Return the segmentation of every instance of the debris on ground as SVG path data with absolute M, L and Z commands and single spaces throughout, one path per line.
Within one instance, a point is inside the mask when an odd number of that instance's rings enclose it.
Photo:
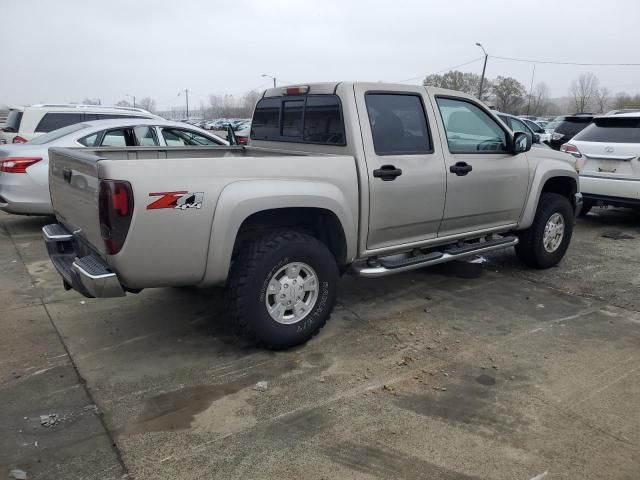
M 267 390 L 268 386 L 268 382 L 264 381 L 258 381 L 253 388 L 256 391 L 260 392 L 264 392 Z
M 635 237 L 617 230 L 610 230 L 602 233 L 601 237 L 606 238 L 608 238 L 616 240 L 634 239 Z
M 401 366 L 408 366 L 409 363 L 413 362 L 413 358 L 409 356 L 404 356 L 401 361 L 398 362 L 398 365 Z
M 394 395 L 396 395 L 396 392 L 393 386 L 386 384 L 384 386 L 383 384 L 382 390 L 390 393 Z
M 27 472 L 23 470 L 19 469 L 14 469 L 10 471 L 9 475 L 9 479 L 12 480 L 27 480 Z
M 57 425 L 61 420 L 58 416 L 57 414 L 49 414 L 47 415 L 40 415 L 40 421 L 41 425 L 48 428 Z
M 489 261 L 487 258 L 481 255 L 479 255 L 475 257 L 467 262 L 467 263 L 476 264 L 481 264 L 488 263 Z
M 546 478 L 548 472 L 546 471 L 534 477 L 529 480 L 542 480 Z

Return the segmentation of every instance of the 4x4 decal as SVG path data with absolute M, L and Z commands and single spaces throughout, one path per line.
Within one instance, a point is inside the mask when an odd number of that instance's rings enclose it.
M 192 208 L 201 209 L 204 195 L 203 192 L 174 191 L 176 192 L 165 192 L 149 193 L 149 197 L 160 196 L 160 198 L 147 205 L 147 209 L 165 209 L 167 208 L 184 210 Z

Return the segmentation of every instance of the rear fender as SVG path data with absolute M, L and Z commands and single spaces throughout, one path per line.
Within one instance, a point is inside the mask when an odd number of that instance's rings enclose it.
M 356 254 L 357 236 L 357 192 L 353 193 L 354 198 L 348 198 L 339 188 L 329 183 L 312 181 L 270 180 L 254 180 L 234 182 L 223 189 L 217 203 L 211 232 L 206 271 L 201 285 L 222 285 L 226 280 L 237 235 L 242 223 L 253 214 L 268 210 L 295 207 L 319 208 L 333 212 L 340 222 L 344 232 L 347 246 L 347 262 L 352 261 Z

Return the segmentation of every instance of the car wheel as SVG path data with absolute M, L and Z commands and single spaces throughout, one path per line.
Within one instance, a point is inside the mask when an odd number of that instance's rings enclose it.
M 314 237 L 295 231 L 279 231 L 248 241 L 233 260 L 228 283 L 228 296 L 233 317 L 242 331 L 255 337 L 260 344 L 270 349 L 284 349 L 306 342 L 322 328 L 329 318 L 335 302 L 338 271 L 334 257 L 325 245 Z
M 534 220 L 530 228 L 518 234 L 520 242 L 515 247 L 517 256 L 526 265 L 533 268 L 543 269 L 557 265 L 565 254 L 571 239 L 574 222 L 574 210 L 569 200 L 564 196 L 553 193 L 542 193 Z

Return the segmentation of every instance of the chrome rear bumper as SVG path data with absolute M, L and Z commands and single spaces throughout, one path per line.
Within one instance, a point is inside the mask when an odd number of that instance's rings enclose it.
M 64 286 L 68 289 L 72 288 L 88 298 L 120 297 L 126 294 L 117 276 L 99 256 L 93 253 L 80 257 L 77 241 L 72 234 L 62 224 L 50 224 L 42 228 L 43 234 L 49 256 L 54 266 L 63 279 Z

